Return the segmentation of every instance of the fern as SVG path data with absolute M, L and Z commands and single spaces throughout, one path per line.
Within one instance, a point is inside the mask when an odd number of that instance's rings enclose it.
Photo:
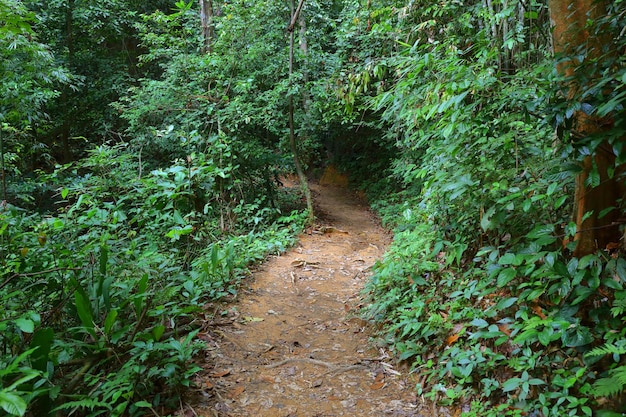
M 609 371 L 608 376 L 597 380 L 592 387 L 592 393 L 594 397 L 610 397 L 621 393 L 626 387 L 626 365 L 623 365 Z M 618 356 L 626 354 L 626 338 L 622 338 L 614 342 L 607 343 L 602 346 L 597 347 L 586 353 L 585 357 L 597 357 L 607 355 L 612 355 L 618 359 Z
M 626 311 L 626 298 L 620 298 L 622 299 L 618 299 L 614 300 L 612 305 L 611 312 L 614 318 L 622 314 Z
M 626 366 L 621 366 L 610 371 L 608 377 L 599 379 L 592 385 L 592 394 L 596 397 L 610 397 L 618 394 L 622 392 L 626 386 Z
M 52 411 L 58 411 L 68 409 L 76 409 L 85 408 L 91 410 L 97 407 L 101 407 L 110 410 L 112 406 L 108 403 L 95 399 L 86 398 L 76 401 L 72 401 L 66 402 L 59 406 Z
M 606 343 L 605 345 L 597 347 L 588 352 L 585 356 L 590 357 L 596 357 L 605 355 L 609 354 L 614 355 L 621 355 L 626 354 L 626 339 L 620 339 L 613 343 Z

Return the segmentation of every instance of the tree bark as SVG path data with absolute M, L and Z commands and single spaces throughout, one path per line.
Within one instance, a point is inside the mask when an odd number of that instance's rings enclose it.
M 212 52 L 212 45 L 214 37 L 214 33 L 213 18 L 214 14 L 213 7 L 213 0 L 199 0 L 200 6 L 200 16 L 203 40 L 203 47 L 202 52 L 206 54 Z
M 70 139 L 71 135 L 71 127 L 73 114 L 69 91 L 71 91 L 67 85 L 62 89 L 61 100 L 63 103 L 64 113 L 61 130 L 61 138 L 63 163 L 68 163 L 71 159 Z M 69 0 L 65 12 L 65 29 L 66 43 L 68 54 L 67 58 L 69 67 L 73 69 L 75 49 L 73 34 L 73 22 L 74 0 Z
M 592 155 L 585 156 L 581 164 L 581 172 L 577 177 L 575 187 L 574 218 L 577 226 L 575 256 L 580 257 L 606 248 L 607 244 L 619 241 L 619 210 L 614 208 L 600 218 L 600 213 L 614 207 L 618 207 L 621 186 L 616 176 L 609 175 L 609 170 L 615 166 L 615 156 L 609 143 L 602 143 L 594 150 Z M 588 31 L 588 23 L 605 14 L 605 0 L 549 0 L 548 4 L 553 28 L 553 41 L 555 55 L 560 58 L 557 67 L 558 72 L 566 78 L 567 100 L 576 100 L 583 86 L 576 80 L 576 70 L 581 64 L 576 57 L 583 48 L 587 59 L 601 58 L 603 45 L 611 45 L 612 39 L 601 39 L 599 35 Z M 608 120 L 579 111 L 574 114 L 573 137 L 587 137 L 600 135 L 611 124 Z M 595 186 L 589 185 L 589 178 L 594 169 L 598 172 L 599 184 Z
M 306 176 L 302 168 L 298 154 L 294 122 L 294 104 L 293 95 L 290 91 L 289 96 L 289 128 L 290 134 L 289 141 L 291 150 L 294 158 L 294 162 L 299 181 L 306 200 L 308 215 L 308 223 L 312 224 L 314 220 L 313 202 Z M 294 1 L 292 0 L 290 1 L 292 16 L 288 29 L 290 37 L 289 60 L 289 89 L 291 90 L 294 63 L 294 36 L 294 28 L 305 0 L 300 0 L 297 8 L 294 12 Z

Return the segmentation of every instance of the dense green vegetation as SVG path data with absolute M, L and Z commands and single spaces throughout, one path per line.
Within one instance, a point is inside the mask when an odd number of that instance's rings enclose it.
M 626 2 L 579 2 L 574 10 L 568 0 L 521 0 L 449 1 L 305 0 L 292 29 L 296 44 L 291 66 L 289 24 L 298 5 L 293 2 L 184 2 L 109 0 L 104 2 L 0 0 L 0 155 L 2 180 L 0 214 L 0 409 L 10 415 L 167 415 L 177 408 L 198 369 L 193 360 L 203 346 L 197 337 L 211 316 L 221 313 L 218 301 L 236 296 L 237 284 L 251 264 L 286 248 L 307 220 L 302 191 L 280 188 L 280 176 L 294 172 L 296 164 L 289 140 L 293 125 L 297 157 L 311 177 L 331 162 L 350 174 L 354 186 L 363 188 L 396 238 L 387 256 L 377 264 L 365 292 L 371 302 L 363 313 L 378 325 L 380 337 L 416 375 L 416 392 L 445 404 L 472 403 L 467 415 L 622 416 L 626 371 L 626 262 L 623 256 L 626 70 Z

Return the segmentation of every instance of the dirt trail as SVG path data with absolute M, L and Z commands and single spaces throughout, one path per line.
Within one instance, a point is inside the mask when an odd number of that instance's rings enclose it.
M 359 305 L 359 295 L 371 267 L 383 254 L 391 238 L 379 225 L 375 217 L 343 188 L 312 186 L 323 219 L 311 232 L 302 235 L 298 245 L 281 256 L 270 259 L 255 272 L 248 288 L 242 289 L 239 303 L 231 308 L 228 319 L 215 333 L 220 336 L 209 343 L 207 362 L 212 367 L 200 376 L 205 406 L 194 408 L 195 415 L 229 417 L 265 416 L 269 417 L 392 416 L 400 417 L 446 415 L 423 403 L 412 390 L 414 384 L 394 366 L 394 361 L 384 349 L 371 347 L 366 323 L 352 314 Z

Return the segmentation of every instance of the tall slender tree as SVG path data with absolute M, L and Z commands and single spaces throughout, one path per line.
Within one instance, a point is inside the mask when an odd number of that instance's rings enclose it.
M 308 219 L 309 224 L 313 223 L 314 219 L 314 214 L 312 198 L 305 173 L 302 168 L 298 154 L 298 149 L 296 139 L 294 121 L 294 104 L 293 93 L 289 92 L 289 127 L 290 137 L 289 141 L 291 150 L 294 158 L 294 162 L 301 187 L 306 199 L 309 216 Z M 304 0 L 300 0 L 297 8 L 294 8 L 294 1 L 292 0 L 290 4 L 292 17 L 287 29 L 290 37 L 289 62 L 289 83 L 291 91 L 294 70 L 295 26 L 299 18 L 300 13 L 304 4 Z

